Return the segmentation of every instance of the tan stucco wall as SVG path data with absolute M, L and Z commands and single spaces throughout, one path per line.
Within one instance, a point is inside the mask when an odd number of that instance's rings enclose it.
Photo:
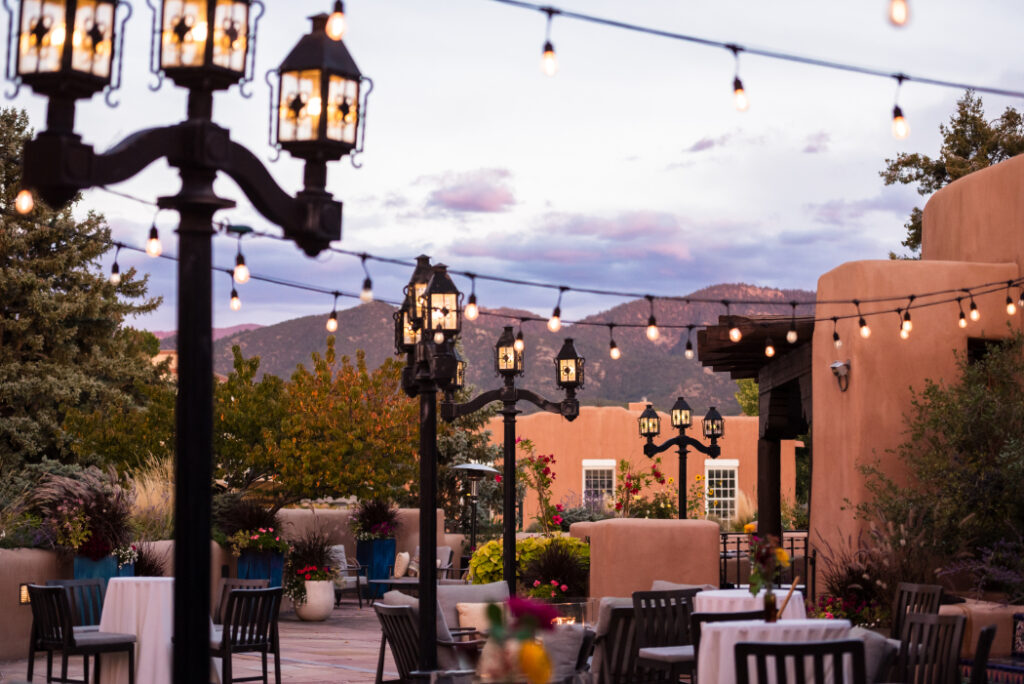
M 0 549 L 0 614 L 3 618 L 0 622 L 0 660 L 18 659 L 27 657 L 32 620 L 31 605 L 19 605 L 19 588 L 21 583 L 45 584 L 46 580 L 72 577 L 72 563 L 70 558 L 60 558 L 55 552 L 35 549 Z M 23 673 L 4 673 L 19 677 Z
M 995 339 L 1008 335 L 1007 322 L 1020 328 L 1020 315 L 1010 319 L 1005 312 L 1004 290 L 975 298 L 982 318 L 965 329 L 957 327 L 958 310 L 955 302 L 928 307 L 912 309 L 913 332 L 908 340 L 900 339 L 896 313 L 867 318 L 873 334 L 868 339 L 860 338 L 856 319 L 840 320 L 838 329 L 843 345 L 840 351 L 833 348 L 831 324 L 818 324 L 814 332 L 812 371 L 813 393 L 813 465 L 811 531 L 812 544 L 821 535 L 831 540 L 856 536 L 857 527 L 845 499 L 855 504 L 866 500 L 867 493 L 857 465 L 878 459 L 883 470 L 902 482 L 906 474 L 903 464 L 889 452 L 904 440 L 904 417 L 910 406 L 911 388 L 922 389 L 926 379 L 949 380 L 956 378 L 956 352 L 965 352 L 968 337 Z M 818 320 L 854 313 L 853 306 L 825 304 L 823 300 L 858 298 L 862 300 L 890 295 L 933 291 L 1011 279 L 1020 275 L 1016 264 L 884 260 L 847 263 L 823 275 L 818 281 Z M 848 391 L 841 392 L 829 367 L 834 360 L 851 360 Z M 887 303 L 862 305 L 863 313 L 899 306 Z
M 517 417 L 517 436 L 531 440 L 540 454 L 554 454 L 556 461 L 552 503 L 580 502 L 583 483 L 583 460 L 588 459 L 627 459 L 637 467 L 649 468 L 650 462 L 643 454 L 643 440 L 639 437 L 637 419 L 647 403 L 631 403 L 628 409 L 620 407 L 582 407 L 576 421 L 569 422 L 554 414 L 541 412 Z M 725 435 L 719 441 L 722 451 L 720 459 L 738 459 L 739 488 L 748 495 L 756 507 L 758 418 L 746 416 L 730 416 L 725 418 Z M 782 446 L 782 494 L 785 499 L 794 500 L 795 465 L 795 441 L 783 441 Z M 704 474 L 706 456 L 691 449 L 687 458 L 687 492 L 697 476 Z M 677 479 L 679 465 L 676 448 L 661 453 L 663 471 L 667 477 Z M 487 424 L 493 444 L 503 444 L 503 419 L 498 415 Z M 528 490 L 524 506 L 527 525 L 534 519 L 538 509 L 535 494 Z M 660 443 L 678 434 L 671 427 L 670 417 L 662 412 L 662 432 L 655 443 Z M 687 434 L 703 441 L 700 416 L 696 416 Z

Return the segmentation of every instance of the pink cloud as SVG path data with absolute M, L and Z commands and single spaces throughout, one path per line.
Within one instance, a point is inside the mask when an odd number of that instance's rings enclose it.
M 513 193 L 506 183 L 511 175 L 509 171 L 502 169 L 480 169 L 473 171 L 446 175 L 435 179 L 441 186 L 431 192 L 427 199 L 427 206 L 444 210 L 459 212 L 475 212 L 492 213 L 505 211 L 517 203 Z

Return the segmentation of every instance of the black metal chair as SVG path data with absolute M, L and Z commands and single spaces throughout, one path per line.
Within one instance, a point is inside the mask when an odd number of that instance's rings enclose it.
M 987 684 L 988 680 L 987 675 L 987 666 L 992 644 L 997 630 L 996 625 L 990 625 L 983 628 L 980 633 L 975 651 L 969 683 L 970 684 Z
M 891 638 L 901 640 L 903 631 L 903 624 L 906 614 L 913 613 L 938 614 L 941 602 L 943 590 L 940 585 L 917 584 L 900 582 L 898 586 L 897 596 L 895 600 L 892 612 L 892 625 Z
M 599 624 L 600 633 L 596 634 L 591 670 L 595 675 L 597 684 L 629 684 L 635 681 L 636 657 L 634 612 L 632 606 L 617 606 L 610 608 L 607 628 Z
M 84 659 L 83 684 L 89 684 L 89 658 L 94 655 L 94 681 L 99 682 L 101 673 L 101 654 L 107 653 L 127 652 L 129 660 L 129 684 L 135 684 L 135 635 L 97 631 L 77 632 L 73 629 L 72 612 L 66 589 L 60 586 L 29 585 L 28 588 L 33 617 L 32 636 L 30 640 L 27 679 L 32 682 L 36 651 L 47 651 L 47 682 L 53 682 L 53 655 L 56 650 L 61 652 L 61 677 L 56 681 L 71 682 L 67 677 L 68 657 L 82 654 Z
M 387 682 L 407 682 L 416 680 L 412 673 L 419 669 L 419 644 L 418 617 L 415 609 L 409 605 L 389 605 L 378 602 L 372 604 L 382 628 L 382 639 L 375 680 L 376 684 L 384 684 L 383 673 L 385 650 L 389 644 L 399 675 L 399 679 Z M 485 639 L 449 640 L 438 639 L 438 649 L 450 649 L 453 661 L 457 663 L 457 667 L 448 671 L 454 673 L 471 673 Z
M 268 653 L 273 653 L 275 661 L 275 684 L 281 684 L 280 663 L 280 650 L 278 634 L 278 618 L 282 592 L 281 587 L 252 589 L 234 589 L 229 592 L 224 612 L 222 629 L 214 631 L 211 640 L 210 656 L 223 658 L 222 684 L 230 684 L 234 682 L 262 680 L 263 684 L 268 684 Z M 232 669 L 232 654 L 259 651 L 262 661 L 262 675 L 243 678 L 234 677 Z
M 765 611 L 760 609 L 751 611 L 721 612 L 716 613 L 710 612 L 695 612 L 690 614 L 690 635 L 693 645 L 695 658 L 699 657 L 699 650 L 703 623 L 745 620 L 760 620 L 764 618 Z M 699 672 L 696 671 L 696 660 L 695 659 L 694 671 L 694 676 L 699 677 Z
M 47 586 L 62 586 L 67 593 L 71 610 L 72 624 L 76 631 L 81 632 L 98 630 L 105 595 L 106 583 L 98 577 L 89 579 L 53 579 L 45 581 Z
M 805 684 L 810 681 L 816 684 L 866 684 L 866 673 L 863 640 L 841 640 L 795 643 L 740 642 L 736 644 L 734 652 L 737 684 Z M 850 677 L 847 677 L 847 663 L 850 667 Z M 753 658 L 753 668 L 749 662 Z
M 895 679 L 906 684 L 952 684 L 959 681 L 959 657 L 966 618 L 959 615 L 936 615 L 921 613 L 907 613 L 904 619 L 900 648 L 895 669 Z
M 662 681 L 661 672 L 667 673 L 667 680 L 675 682 L 682 675 L 692 673 L 695 665 L 696 656 L 690 633 L 691 602 L 699 588 L 677 590 L 636 592 L 632 594 L 636 635 L 637 663 L 638 667 L 649 672 L 648 681 Z
M 270 579 L 265 579 L 220 578 L 219 592 L 215 610 L 212 619 L 215 624 L 222 624 L 230 592 L 235 589 L 261 589 L 269 587 Z

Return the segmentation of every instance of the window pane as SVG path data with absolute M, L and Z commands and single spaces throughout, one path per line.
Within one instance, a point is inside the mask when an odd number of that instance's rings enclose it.
M 736 515 L 737 473 L 735 467 L 708 467 L 705 481 L 706 493 L 707 515 L 725 520 L 733 520 Z
M 603 506 L 605 501 L 611 499 L 614 491 L 614 470 L 610 468 L 586 468 L 584 472 L 584 487 L 583 496 L 584 504 L 588 506 Z

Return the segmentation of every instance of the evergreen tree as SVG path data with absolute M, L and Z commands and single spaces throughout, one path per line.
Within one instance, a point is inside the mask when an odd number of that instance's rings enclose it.
M 23 218 L 14 212 L 14 199 L 20 189 L 20 153 L 31 133 L 25 113 L 14 109 L 0 110 L 0 332 L 0 471 L 49 458 L 68 463 L 76 458 L 71 446 L 75 438 L 65 427 L 65 418 L 72 409 L 82 413 L 141 405 L 146 396 L 141 388 L 159 380 L 159 371 L 152 366 L 145 336 L 123 325 L 128 317 L 154 309 L 160 302 L 146 296 L 147 278 L 137 278 L 133 270 L 122 274 L 120 286 L 111 285 L 98 267 L 100 258 L 110 249 L 110 233 L 103 216 L 90 211 L 82 221 L 75 220 L 71 206 L 55 211 L 37 201 L 35 209 Z
M 999 118 L 991 122 L 986 120 L 981 99 L 969 90 L 957 101 L 957 110 L 950 118 L 948 125 L 940 124 L 943 143 L 936 159 L 919 153 L 899 153 L 895 159 L 886 159 L 886 167 L 880 173 L 886 184 L 916 184 L 918 193 L 923 196 L 928 196 L 955 180 L 1024 152 L 1024 121 L 1020 112 L 1009 106 Z M 906 225 L 906 239 L 900 243 L 911 251 L 910 258 L 920 258 L 923 210 L 915 206 Z M 890 258 L 897 258 L 894 253 L 890 253 Z

